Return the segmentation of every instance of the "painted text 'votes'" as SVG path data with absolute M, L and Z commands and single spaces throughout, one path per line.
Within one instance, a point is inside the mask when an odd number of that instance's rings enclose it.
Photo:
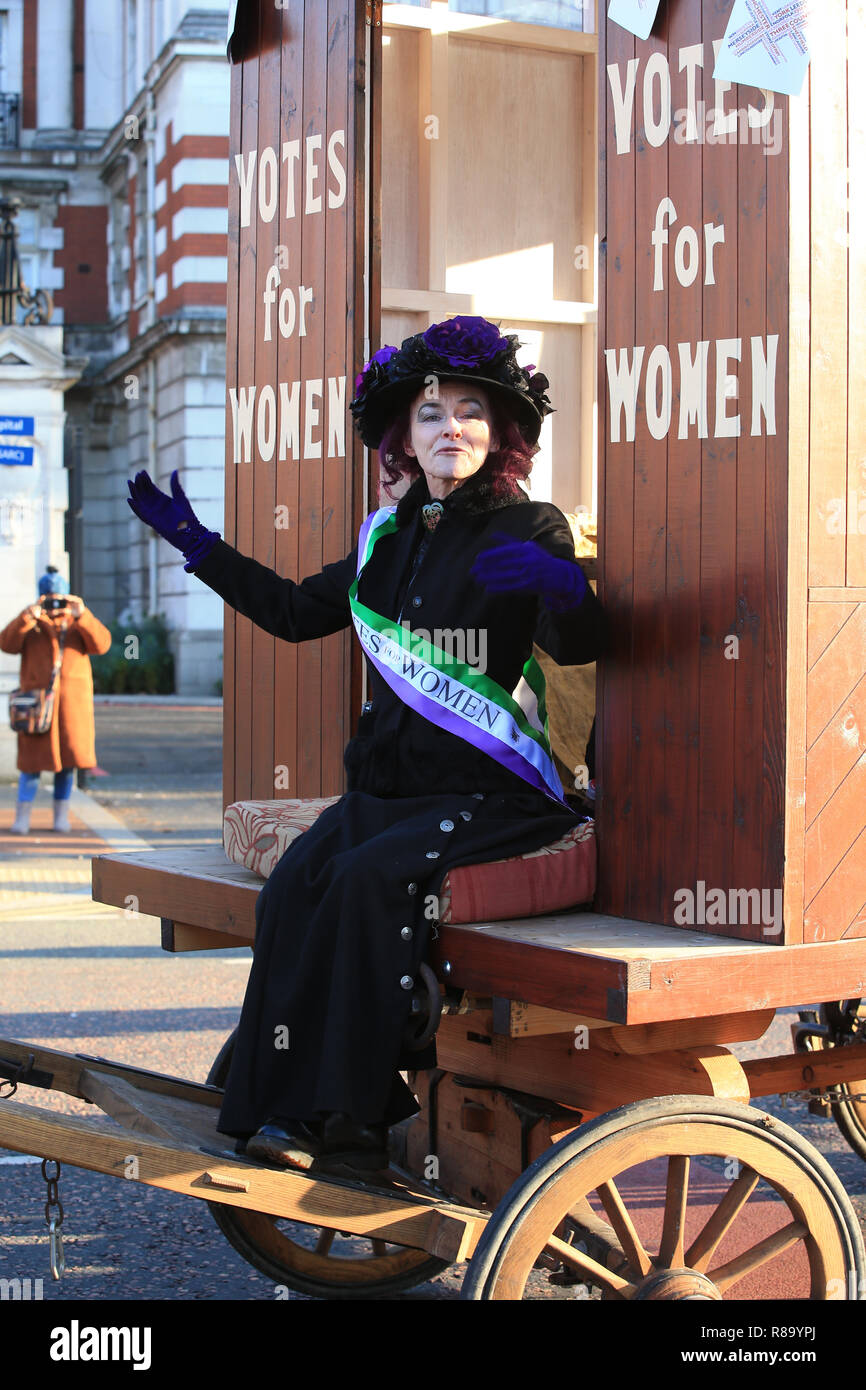
M 323 139 L 322 134 L 310 134 L 304 140 L 303 159 L 300 139 L 284 141 L 281 148 L 281 160 L 286 167 L 283 174 L 285 190 L 285 218 L 293 218 L 299 209 L 300 197 L 295 197 L 303 185 L 303 210 L 305 214 L 322 212 L 323 200 L 321 155 Z M 258 215 L 262 222 L 270 224 L 277 212 L 279 181 L 279 160 L 275 147 L 267 146 L 263 149 L 235 155 L 234 161 L 240 188 L 240 226 L 249 227 L 252 218 L 254 194 L 257 199 Z M 335 183 L 327 187 L 327 209 L 336 209 L 345 202 L 347 186 L 346 167 L 337 150 L 345 147 L 345 130 L 332 131 L 327 144 L 327 165 Z
M 642 78 L 642 105 L 638 102 L 638 120 L 642 116 L 642 131 L 648 145 L 658 148 L 668 140 L 673 127 L 671 63 L 663 53 L 655 52 L 650 55 L 644 66 Z M 635 58 L 626 61 L 624 73 L 619 63 L 608 64 L 607 71 L 614 116 L 615 147 L 617 156 L 632 153 L 632 125 L 635 118 L 636 90 L 641 59 Z M 697 98 L 697 68 L 705 68 L 705 51 L 703 42 L 678 49 L 677 53 L 678 73 L 686 73 L 685 143 L 701 143 L 701 132 L 698 118 L 701 105 Z M 736 131 L 740 117 L 738 111 L 725 111 L 724 97 L 733 85 L 728 81 L 714 79 L 714 103 L 712 108 L 711 143 L 722 143 Z M 748 104 L 747 125 L 754 130 L 768 127 L 774 112 L 775 93 L 759 88 L 764 106 L 760 108 Z M 720 38 L 712 43 L 716 59 L 722 42 Z
M 659 441 L 670 432 L 673 410 L 673 366 L 671 352 L 664 344 L 654 346 L 647 359 L 645 346 L 605 350 L 610 407 L 610 443 L 621 442 L 621 419 L 625 414 L 625 441 L 634 442 L 638 395 L 643 374 L 646 424 L 651 436 Z M 678 343 L 679 399 L 678 439 L 687 439 L 693 425 L 698 438 L 708 438 L 709 339 L 696 344 Z M 750 338 L 751 368 L 751 436 L 761 435 L 761 415 L 766 419 L 766 435 L 776 434 L 775 403 L 776 366 L 779 334 Z M 730 372 L 729 362 L 742 360 L 743 340 L 723 338 L 715 341 L 714 421 L 713 438 L 740 437 L 741 421 L 739 413 L 728 413 L 728 401 L 737 397 L 738 378 Z
M 345 457 L 346 377 L 338 377 L 278 383 L 278 397 L 271 385 L 229 388 L 232 417 L 234 463 L 249 462 L 252 457 L 252 429 L 255 418 L 257 456 L 263 462 L 278 457 L 278 460 L 323 458 L 323 444 L 327 441 L 325 454 L 328 458 Z M 325 390 L 327 394 L 327 413 L 324 434 L 319 432 L 322 400 Z M 301 443 L 303 401 L 303 448 Z

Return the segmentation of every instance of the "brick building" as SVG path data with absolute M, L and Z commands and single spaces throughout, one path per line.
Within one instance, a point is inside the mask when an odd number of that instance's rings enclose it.
M 229 73 L 225 55 L 228 6 L 198 5 L 192 0 L 2 0 L 0 7 L 0 196 L 18 198 L 17 232 L 22 281 L 53 294 L 54 311 L 47 325 L 0 325 L 0 415 L 26 408 L 35 420 L 35 458 L 31 469 L 2 468 L 0 484 L 3 499 L 30 496 L 0 508 L 0 548 L 6 555 L 3 608 L 14 612 L 35 597 L 36 580 L 50 561 L 68 573 L 71 585 L 104 621 L 162 611 L 172 633 L 178 691 L 212 695 L 221 676 L 222 606 L 129 511 L 125 478 L 144 467 L 163 488 L 176 467 L 200 517 L 221 528 L 223 500 L 224 392 Z M 33 384 L 39 371 L 43 398 L 22 406 L 21 383 Z M 3 687 L 15 684 L 16 659 L 0 656 Z

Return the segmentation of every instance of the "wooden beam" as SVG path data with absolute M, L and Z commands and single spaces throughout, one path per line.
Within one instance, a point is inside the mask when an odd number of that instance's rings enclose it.
M 443 1017 L 437 1036 L 437 1058 L 439 1068 L 554 1101 L 562 1105 L 600 1113 L 632 1101 L 673 1094 L 714 1095 L 728 1099 L 749 1101 L 749 1085 L 740 1062 L 724 1048 L 708 1045 L 641 1056 L 612 1052 L 595 1044 L 599 1033 L 589 1033 L 589 1047 L 576 1047 L 574 1038 L 564 1035 L 512 1039 L 493 1034 L 492 1017 L 483 1015 L 466 1019 Z
M 388 4 L 383 11 L 383 28 L 386 35 L 388 28 L 403 28 L 455 34 L 467 38 L 565 53 L 590 54 L 597 52 L 598 43 L 596 34 L 541 25 L 534 25 L 448 10 L 446 5 L 435 1 L 431 7 L 422 9 L 409 4 Z
M 297 1221 L 435 1251 L 441 1258 L 456 1262 L 470 1257 L 487 1221 L 484 1213 L 438 1202 L 423 1193 L 397 1188 L 381 1188 L 267 1168 L 220 1155 L 218 1165 L 180 1144 L 171 1144 L 128 1132 L 113 1133 L 94 1122 L 12 1101 L 0 1105 L 0 1145 L 14 1151 L 45 1156 L 71 1165 L 191 1196 Z
M 809 603 L 821 602 L 846 603 L 859 603 L 866 602 L 866 588 L 852 586 L 850 587 L 811 587 L 808 591 Z
M 156 1094 L 215 1107 L 221 1107 L 223 1092 L 218 1088 L 154 1072 L 82 1053 L 75 1054 L 33 1045 L 25 1041 L 2 1039 L 0 1043 L 0 1057 L 15 1062 L 25 1061 L 32 1055 L 34 1059 L 33 1068 L 47 1079 L 20 1083 L 40 1086 L 83 1099 L 90 1099 L 82 1084 L 85 1075 L 119 1078 L 138 1088 Z
M 521 321 L 556 324 L 591 325 L 597 322 L 597 309 L 593 303 L 567 300 L 545 299 L 535 295 L 525 298 L 511 291 L 481 292 L 472 294 L 436 288 L 426 289 L 387 286 L 382 288 L 382 309 L 394 312 L 429 313 L 438 317 L 463 313 L 470 313 L 492 318 L 508 318 Z
M 240 947 L 251 948 L 248 936 L 234 936 L 230 934 L 180 922 L 175 922 L 168 918 L 161 918 L 161 941 L 162 949 L 172 953 Z
M 822 1089 L 841 1082 L 863 1082 L 857 1089 L 866 1092 L 866 1042 L 842 1047 L 825 1049 L 770 1058 L 760 1058 L 743 1063 L 752 1096 L 777 1094 L 790 1090 Z

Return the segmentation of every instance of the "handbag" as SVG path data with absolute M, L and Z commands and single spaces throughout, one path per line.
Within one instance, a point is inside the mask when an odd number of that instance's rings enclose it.
M 43 734 L 51 729 L 54 711 L 56 681 L 62 664 L 65 634 L 62 630 L 58 636 L 58 657 L 53 667 L 47 689 L 14 689 L 9 696 L 9 709 L 10 727 L 14 733 Z

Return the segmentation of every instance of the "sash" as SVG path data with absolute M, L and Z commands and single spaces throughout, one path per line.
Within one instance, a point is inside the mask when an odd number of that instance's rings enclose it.
M 549 744 L 543 671 L 531 654 L 512 694 L 473 667 L 457 661 L 439 647 L 374 612 L 357 600 L 359 578 L 377 540 L 397 529 L 395 506 L 378 509 L 364 520 L 359 536 L 357 573 L 348 593 L 355 630 L 364 651 L 387 684 L 402 701 L 432 723 L 469 742 L 552 799 L 567 807 Z

